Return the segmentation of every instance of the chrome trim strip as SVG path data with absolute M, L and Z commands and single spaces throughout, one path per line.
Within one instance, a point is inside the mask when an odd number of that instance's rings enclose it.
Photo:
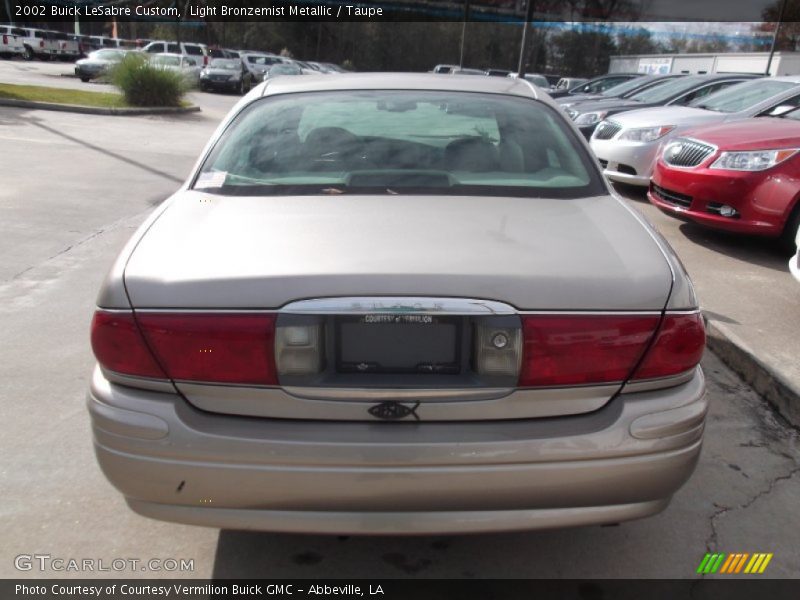
M 140 389 L 145 389 L 153 391 L 175 394 L 176 390 L 171 381 L 167 379 L 155 379 L 126 375 L 115 372 L 98 365 L 102 374 L 108 381 L 112 383 Z
M 380 401 L 385 400 L 408 401 L 440 401 L 453 400 L 466 401 L 499 399 L 513 393 L 516 388 L 469 388 L 421 389 L 363 388 L 341 388 L 319 387 L 284 386 L 283 391 L 295 397 L 312 400 Z
M 481 299 L 405 296 L 359 296 L 357 297 L 342 297 L 311 299 L 292 302 L 282 307 L 278 312 L 292 314 L 355 314 L 386 313 L 456 315 L 470 315 L 475 314 L 490 315 L 512 315 L 517 313 L 516 308 L 501 302 Z
M 627 382 L 620 392 L 622 394 L 635 393 L 651 391 L 677 386 L 690 381 L 696 374 L 700 367 L 698 366 L 686 372 L 673 376 L 661 378 Z

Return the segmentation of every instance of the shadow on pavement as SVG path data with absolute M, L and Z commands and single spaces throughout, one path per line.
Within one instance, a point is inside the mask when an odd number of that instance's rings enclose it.
M 593 526 L 570 529 L 453 536 L 332 536 L 283 534 L 222 530 L 219 535 L 212 578 L 332 578 L 347 579 L 370 578 L 457 578 L 506 577 L 517 578 L 570 576 L 562 571 L 563 560 L 580 552 L 587 544 L 620 543 L 632 532 L 623 526 Z
M 775 240 L 758 236 L 752 236 L 732 233 L 705 227 L 689 221 L 683 221 L 679 227 L 680 232 L 689 240 L 712 251 L 734 258 L 743 262 L 759 265 L 779 272 L 788 272 L 787 263 L 789 256 L 780 249 Z M 630 201 L 648 204 L 645 187 L 616 183 L 614 187 L 619 194 Z M 669 217 L 678 220 L 673 215 Z
M 686 238 L 697 244 L 715 252 L 726 255 L 746 263 L 754 264 L 780 272 L 788 272 L 788 264 L 789 254 L 782 251 L 775 240 L 767 238 L 737 234 L 712 229 L 688 222 L 684 222 L 679 228 Z

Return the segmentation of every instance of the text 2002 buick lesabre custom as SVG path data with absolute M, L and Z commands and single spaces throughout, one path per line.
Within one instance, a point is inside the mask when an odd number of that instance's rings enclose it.
M 473 532 L 614 522 L 656 514 L 690 475 L 698 458 L 707 407 L 699 362 L 706 336 L 690 281 L 668 244 L 608 189 L 585 143 L 556 106 L 523 80 L 395 74 L 281 78 L 258 87 L 237 105 L 215 134 L 186 185 L 156 210 L 122 251 L 100 292 L 91 332 L 97 362 L 88 401 L 100 467 L 134 511 L 157 519 L 230 528 L 335 533 Z

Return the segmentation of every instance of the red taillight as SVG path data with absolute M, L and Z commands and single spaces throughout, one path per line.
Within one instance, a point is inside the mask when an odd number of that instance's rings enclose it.
M 209 61 L 209 57 L 210 56 L 206 55 L 204 57 L 204 63 L 203 61 L 204 66 L 207 66 Z
M 40 40 L 39 44 L 40 48 L 44 48 L 44 41 L 42 40 Z
M 634 316 L 584 315 L 566 316 L 532 315 L 523 317 L 523 357 L 519 380 L 520 387 L 548 386 L 564 386 L 620 382 L 628 378 L 631 372 L 640 359 L 660 320 L 659 316 Z
M 648 352 L 644 360 L 634 374 L 633 378 L 638 380 L 665 377 L 685 372 L 693 368 L 700 362 L 705 346 L 705 330 L 703 321 L 700 312 L 689 314 L 670 314 L 666 315 L 655 340 Z
M 274 356 L 275 314 L 221 314 L 209 313 L 195 314 L 137 313 L 137 320 L 143 333 L 169 377 L 176 380 L 223 383 L 277 385 Z
M 8 36 L 5 34 L 3 34 L 2 41 L 3 39 L 3 44 L 8 44 Z
M 91 342 L 93 351 L 100 365 L 109 370 L 126 375 L 164 379 L 166 376 L 154 359 L 147 346 L 136 324 L 132 313 L 128 312 L 119 313 L 99 311 L 94 314 L 91 329 Z
M 637 380 L 666 377 L 688 371 L 699 363 L 705 344 L 705 335 L 701 314 L 667 314 L 662 321 L 661 316 L 611 315 L 582 315 L 566 316 L 532 315 L 523 317 L 523 355 L 518 386 L 523 387 L 584 385 L 620 382 L 632 377 Z

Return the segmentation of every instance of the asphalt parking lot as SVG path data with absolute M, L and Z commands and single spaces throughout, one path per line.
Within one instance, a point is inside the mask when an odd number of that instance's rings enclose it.
M 0 399 L 5 417 L 0 449 L 4 501 L 0 510 L 4 534 L 0 543 L 0 577 L 82 576 L 177 577 L 574 577 L 692 577 L 705 551 L 775 553 L 765 577 L 797 577 L 800 573 L 800 541 L 796 524 L 800 495 L 800 446 L 796 430 L 788 426 L 765 401 L 711 353 L 704 357 L 711 407 L 703 453 L 697 470 L 666 511 L 652 518 L 617 526 L 460 537 L 370 538 L 263 534 L 212 530 L 151 521 L 133 514 L 102 476 L 94 460 L 84 396 L 93 363 L 87 335 L 96 291 L 114 256 L 144 216 L 182 182 L 213 129 L 237 96 L 193 93 L 203 112 L 175 117 L 120 117 L 83 115 L 0 107 L 0 153 L 5 184 L 0 187 Z M 777 318 L 798 323 L 797 285 L 786 272 L 786 258 L 761 242 L 710 234 L 658 213 L 634 190 L 622 190 L 633 206 L 644 213 L 674 245 L 698 284 L 698 294 L 719 299 L 704 308 L 738 325 L 764 329 Z M 193 572 L 133 571 L 93 573 L 18 571 L 14 559 L 21 554 L 84 559 L 193 559 Z M 59 74 L 71 70 L 69 63 L 0 62 L 0 82 L 87 86 Z M 763 291 L 758 297 L 743 297 L 742 280 L 753 279 Z M 783 327 L 788 360 L 798 337 L 792 327 Z M 764 344 L 776 345 L 771 332 Z

